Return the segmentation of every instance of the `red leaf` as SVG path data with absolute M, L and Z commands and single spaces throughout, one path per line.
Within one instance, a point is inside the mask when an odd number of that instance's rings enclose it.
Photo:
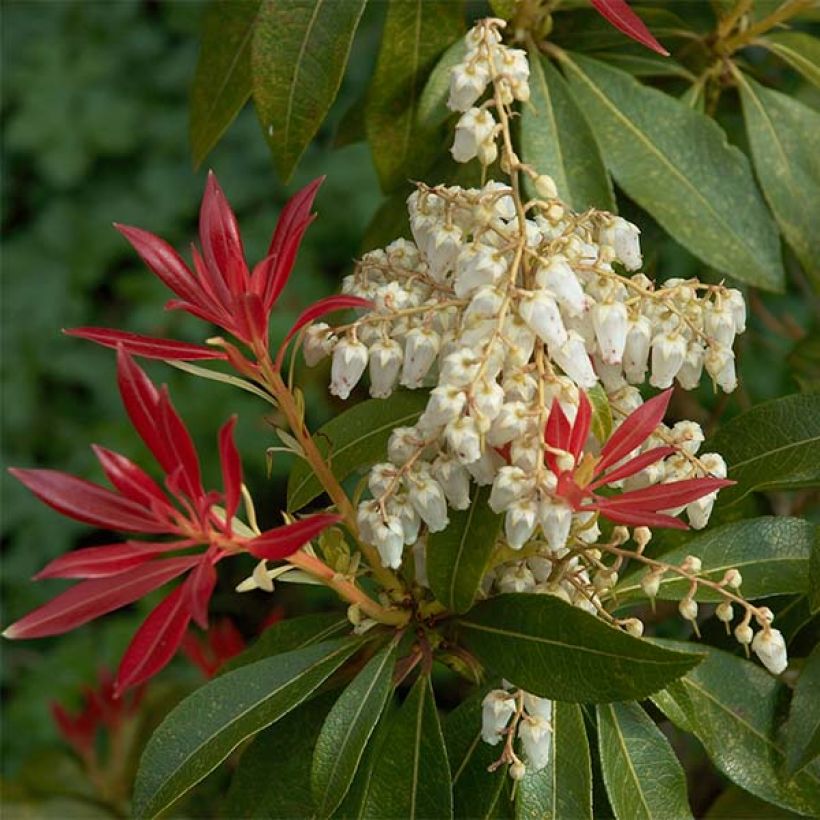
M 186 583 L 187 607 L 194 621 L 204 630 L 208 630 L 208 606 L 217 581 L 217 577 L 212 556 L 204 555 L 198 566 L 194 569 Z
M 121 661 L 118 671 L 115 689 L 118 695 L 128 688 L 144 682 L 152 677 L 168 664 L 181 644 L 191 618 L 187 605 L 186 582 L 175 589 L 150 613 L 134 635 Z
M 292 339 L 303 327 L 322 316 L 333 311 L 351 308 L 359 308 L 372 309 L 374 305 L 370 301 L 357 296 L 336 295 L 321 299 L 302 312 L 284 339 L 279 349 L 274 365 L 275 369 L 280 369 L 287 346 Z
M 125 456 L 97 445 L 92 445 L 92 449 L 100 462 L 107 478 L 121 494 L 144 507 L 155 510 L 159 507 L 164 507 L 172 510 L 164 493 L 157 483 L 137 465 Z
M 115 349 L 120 345 L 130 353 L 141 357 L 165 360 L 187 360 L 226 359 L 225 353 L 217 348 L 174 340 L 156 338 L 128 332 L 104 328 L 82 327 L 63 330 L 66 335 L 82 338 Z
M 247 542 L 245 546 L 248 551 L 257 558 L 271 560 L 281 560 L 296 552 L 299 548 L 316 536 L 329 526 L 342 520 L 340 515 L 322 513 L 311 516 L 290 524 L 266 531 L 259 536 Z
M 629 477 L 671 454 L 675 452 L 675 448 L 670 446 L 653 448 L 626 462 L 606 475 L 600 478 L 589 485 L 588 489 L 593 490 L 597 488 Z
M 624 0 L 591 0 L 592 4 L 600 14 L 616 28 L 632 39 L 652 50 L 664 56 L 669 56 L 669 52 L 657 41 L 640 18 L 630 8 Z
M 223 485 L 225 493 L 226 523 L 230 532 L 231 522 L 237 510 L 241 493 L 242 477 L 242 470 L 240 458 L 234 439 L 234 431 L 237 418 L 235 414 L 221 428 L 219 434 L 219 448 Z
M 180 485 L 192 500 L 198 500 L 205 494 L 201 481 L 201 474 L 198 456 L 189 432 L 173 406 L 166 387 L 160 391 L 159 406 L 159 420 L 165 435 L 169 448 L 173 452 L 174 466 L 182 468 L 180 480 Z
M 310 213 L 316 194 L 325 177 L 316 179 L 300 190 L 287 202 L 280 215 L 266 257 L 275 257 L 275 263 L 267 268 L 258 272 L 267 274 L 263 288 L 261 282 L 253 289 L 262 296 L 266 310 L 269 311 L 276 302 L 290 275 L 300 243 L 305 231 L 314 218 Z
M 551 447 L 560 450 L 569 452 L 570 438 L 572 430 L 569 422 L 557 399 L 553 399 L 545 427 L 545 443 Z M 550 468 L 556 475 L 561 472 L 555 454 L 547 452 L 546 459 Z
M 42 606 L 36 609 L 6 629 L 3 634 L 6 638 L 17 639 L 43 637 L 65 633 L 94 619 L 135 601 L 196 565 L 202 558 L 198 555 L 156 560 L 112 577 L 82 581 Z
M 601 449 L 601 457 L 597 468 L 600 473 L 622 459 L 643 443 L 655 430 L 662 421 L 666 412 L 674 388 L 669 389 L 647 401 L 627 416 L 615 432 Z
M 668 515 L 646 511 L 640 511 L 600 509 L 600 514 L 617 524 L 622 524 L 632 526 L 643 526 L 669 528 L 687 530 L 688 526 L 683 520 Z M 582 511 L 599 509 L 597 505 L 593 504 L 581 508 Z
M 183 299 L 196 301 L 199 289 L 195 278 L 185 262 L 169 244 L 156 235 L 138 228 L 115 223 L 114 227 L 127 239 L 150 269 L 161 279 L 166 286 Z
M 252 347 L 256 344 L 266 349 L 268 345 L 268 316 L 260 298 L 256 294 L 250 293 L 236 297 L 234 310 L 236 326 L 236 335 Z
M 588 438 L 592 415 L 592 408 L 585 392 L 580 391 L 579 400 L 579 405 L 569 438 L 567 450 L 572 454 L 575 461 L 577 463 Z
M 730 480 L 704 477 L 659 484 L 601 499 L 595 502 L 597 508 L 602 510 L 607 509 L 646 510 L 650 511 L 665 510 L 688 504 L 710 493 L 735 483 Z
M 159 554 L 192 546 L 196 542 L 190 541 L 162 542 L 129 542 L 76 549 L 56 558 L 34 576 L 35 580 L 50 578 L 101 578 L 119 574 L 148 562 Z
M 249 276 L 245 260 L 241 237 L 235 216 L 214 174 L 211 170 L 208 177 L 200 211 L 200 239 L 206 264 L 214 271 L 219 273 L 232 294 L 238 294 L 246 292 L 249 286 Z
M 140 505 L 110 490 L 69 474 L 54 470 L 10 468 L 9 472 L 22 483 L 42 501 L 62 514 L 82 522 L 109 529 L 149 533 L 165 533 L 169 524 L 157 520 Z

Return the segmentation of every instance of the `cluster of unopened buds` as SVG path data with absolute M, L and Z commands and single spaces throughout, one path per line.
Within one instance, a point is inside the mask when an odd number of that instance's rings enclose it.
M 558 197 L 554 180 L 517 161 L 508 133 L 512 101 L 528 99 L 526 55 L 500 45 L 500 21 L 483 21 L 467 35 L 467 55 L 453 70 L 449 107 L 461 112 L 452 153 L 457 160 L 494 161 L 496 137 L 503 137 L 501 166 L 510 182 L 489 181 L 480 188 L 419 184 L 407 201 L 413 240 L 401 239 L 365 255 L 343 285 L 343 293 L 368 299 L 373 308 L 346 325 L 313 324 L 303 336 L 303 352 L 308 365 L 332 355 L 330 392 L 345 400 L 368 370 L 371 396 L 386 399 L 396 388 L 430 389 L 428 403 L 415 424 L 392 431 L 386 462 L 373 466 L 368 481 L 369 497 L 358 506 L 359 535 L 377 548 L 385 566 L 398 568 L 411 547 L 419 564 L 418 541 L 449 526 L 449 511 L 469 508 L 477 487 L 490 486 L 489 506 L 505 518 L 497 553 L 506 557 L 485 576 L 484 592 L 546 592 L 608 619 L 635 636 L 644 632 L 639 619 L 615 620 L 600 600 L 615 586 L 624 556 L 620 545 L 633 538 L 638 559 L 654 527 L 687 527 L 706 527 L 719 489 L 728 484 L 726 464 L 718 453 L 698 453 L 705 436 L 697 422 L 662 423 L 674 384 L 688 391 L 699 385 L 704 369 L 716 387 L 728 392 L 737 387 L 732 342 L 745 328 L 745 302 L 739 290 L 673 278 L 657 287 L 643 272 L 638 228 L 620 217 L 594 209 L 576 214 Z M 766 619 L 753 642 L 748 624 L 755 609 L 750 607 L 736 633 L 773 671 L 786 662 L 782 640 Z M 695 601 L 690 594 L 681 604 L 681 614 L 694 623 Z M 638 387 L 646 382 L 664 391 L 645 402 Z M 601 544 L 600 516 L 618 525 Z M 526 175 L 537 197 L 525 201 L 520 186 Z M 718 617 L 732 620 L 729 597 Z M 480 108 L 474 105 L 490 87 L 492 95 Z M 604 554 L 617 556 L 614 566 L 600 560 Z M 720 589 L 734 589 L 730 579 Z

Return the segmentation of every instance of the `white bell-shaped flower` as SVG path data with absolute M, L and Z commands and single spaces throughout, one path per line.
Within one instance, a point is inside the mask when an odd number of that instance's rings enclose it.
M 456 271 L 454 279 L 454 290 L 457 298 L 466 298 L 483 286 L 495 284 L 501 277 L 507 268 L 507 263 L 502 254 L 495 248 L 491 246 L 477 243 L 473 243 L 462 248 L 456 261 Z
M 486 432 L 495 419 L 499 416 L 504 406 L 504 394 L 503 389 L 497 381 L 485 378 L 479 381 L 474 387 L 471 398 L 475 413 L 480 417 L 476 419 L 482 432 Z
M 506 510 L 504 526 L 506 538 L 509 546 L 513 549 L 520 549 L 532 536 L 538 523 L 538 506 L 534 499 L 530 498 L 519 498 L 510 503 Z
M 570 379 L 583 389 L 589 389 L 597 383 L 597 378 L 591 363 L 583 338 L 576 331 L 569 331 L 567 340 L 559 347 L 549 349 L 552 357 Z
M 390 396 L 396 383 L 403 362 L 403 352 L 401 346 L 395 340 L 385 339 L 375 342 L 369 349 L 370 395 L 374 398 L 386 398 Z
M 642 264 L 642 258 L 640 246 L 640 230 L 633 224 L 620 217 L 613 217 L 601 230 L 599 236 L 600 244 L 612 247 L 616 257 L 628 271 L 638 270 Z
M 462 464 L 453 456 L 443 453 L 432 462 L 431 473 L 441 486 L 450 507 L 456 510 L 464 510 L 470 507 L 470 485 L 469 474 Z
M 462 347 L 448 354 L 444 358 L 441 366 L 439 382 L 445 385 L 465 386 L 474 381 L 478 374 L 481 364 L 481 360 L 473 349 L 468 347 Z
M 652 335 L 652 324 L 648 318 L 642 315 L 629 322 L 623 356 L 623 366 L 626 379 L 633 384 L 642 384 L 645 380 Z
M 479 486 L 488 486 L 492 484 L 498 471 L 503 466 L 504 461 L 497 451 L 492 448 L 486 448 L 476 460 L 465 465 L 474 482 Z
M 414 469 L 405 475 L 405 484 L 407 488 L 409 500 L 418 514 L 427 526 L 430 532 L 434 533 L 445 529 L 449 522 L 446 499 L 441 485 L 433 478 L 428 469 L 418 470 Z
M 705 438 L 703 431 L 700 425 L 696 422 L 688 420 L 683 420 L 675 424 L 671 429 L 671 436 L 676 446 L 688 453 L 692 455 L 696 454 Z
M 531 492 L 534 484 L 533 479 L 520 467 L 505 464 L 498 472 L 494 479 L 490 496 L 488 503 L 491 509 L 496 513 L 504 512 L 512 502 Z
M 446 425 L 460 416 L 465 406 L 467 398 L 465 393 L 457 387 L 445 383 L 431 390 L 427 405 L 418 422 L 419 428 L 423 430 L 433 430 Z
M 557 552 L 564 548 L 567 542 L 572 523 L 572 510 L 563 500 L 543 496 L 538 505 L 538 520 L 545 537 L 552 551 Z
M 451 149 L 451 154 L 456 162 L 467 162 L 476 157 L 480 146 L 491 136 L 496 124 L 495 119 L 488 109 L 470 108 L 460 117 L 456 125 L 454 143 Z
M 507 566 L 500 570 L 497 585 L 498 590 L 503 593 L 521 593 L 532 592 L 535 586 L 535 580 L 533 575 L 524 562 L 518 564 Z
M 732 392 L 737 386 L 737 381 L 734 352 L 730 349 L 720 346 L 710 346 L 706 352 L 704 362 L 707 371 L 715 383 L 726 393 Z
M 302 350 L 305 363 L 310 367 L 314 366 L 331 353 L 336 342 L 336 338 L 332 333 L 330 327 L 326 323 L 320 322 L 309 326 L 305 332 Z
M 342 399 L 347 399 L 361 377 L 368 363 L 368 350 L 366 346 L 357 340 L 343 338 L 336 344 L 333 354 L 331 373 L 330 393 Z
M 650 379 L 650 384 L 655 387 L 663 389 L 670 387 L 675 377 L 683 364 L 687 349 L 687 343 L 683 336 L 677 333 L 663 333 L 656 335 L 652 342 L 652 371 Z
M 440 225 L 433 229 L 428 236 L 425 249 L 429 274 L 437 282 L 444 282 L 447 275 L 453 268 L 462 244 L 463 238 L 462 232 L 458 225 Z
M 539 287 L 551 291 L 561 306 L 571 316 L 579 315 L 587 309 L 587 300 L 582 287 L 575 273 L 569 265 L 565 257 L 561 255 L 555 255 L 550 259 L 549 264 L 540 266 L 536 273 L 536 282 Z
M 537 336 L 551 347 L 559 347 L 567 341 L 567 332 L 560 314 L 556 300 L 551 292 L 544 289 L 530 292 L 520 300 L 518 308 L 520 316 Z
M 405 545 L 411 545 L 415 543 L 418 538 L 421 523 L 421 519 L 414 507 L 410 499 L 406 493 L 397 493 L 390 498 L 386 506 L 388 514 L 400 521 L 402 528 Z
M 450 75 L 450 89 L 447 105 L 450 110 L 464 112 L 471 108 L 474 104 L 484 93 L 490 80 L 489 66 L 482 60 L 475 59 L 455 66 Z
M 413 389 L 420 387 L 424 378 L 434 362 L 440 346 L 440 338 L 432 329 L 420 327 L 408 331 L 405 341 L 405 350 L 401 378 L 401 385 Z
M 552 700 L 536 696 L 529 693 L 525 693 L 524 698 L 524 703 L 525 709 L 530 716 L 537 716 L 549 722 L 552 720 L 553 706 Z
M 770 673 L 777 675 L 781 674 L 788 667 L 788 660 L 786 643 L 780 631 L 769 626 L 756 633 L 752 642 L 752 649 Z
M 461 463 L 467 465 L 477 460 L 481 455 L 481 440 L 479 431 L 475 420 L 468 416 L 463 416 L 448 424 L 445 429 L 445 435 L 447 443 L 451 451 Z
M 684 390 L 689 390 L 695 389 L 700 383 L 704 366 L 705 352 L 703 345 L 695 341 L 689 343 L 684 361 L 675 378 Z
M 502 732 L 506 727 L 510 719 L 516 711 L 516 703 L 514 698 L 504 690 L 499 689 L 490 691 L 482 701 L 482 727 L 481 732 L 483 741 L 491 745 L 496 745 L 502 738 Z
M 417 452 L 421 438 L 419 430 L 415 427 L 397 427 L 392 432 L 388 440 L 388 458 L 393 464 L 401 466 L 407 462 Z
M 730 305 L 722 305 L 713 304 L 705 309 L 705 328 L 707 335 L 721 346 L 730 349 L 734 341 L 736 330 L 734 316 Z
M 550 722 L 546 719 L 537 715 L 533 715 L 519 721 L 518 736 L 521 741 L 528 764 L 534 771 L 539 771 L 548 765 L 550 757 L 552 743 Z
M 724 303 L 731 311 L 733 316 L 736 333 L 743 333 L 746 328 L 746 306 L 744 298 L 741 292 L 736 289 L 728 289 L 724 297 Z
M 504 403 L 487 434 L 487 442 L 495 447 L 500 447 L 523 435 L 532 424 L 532 409 L 526 403 L 518 401 Z
M 626 306 L 621 302 L 600 302 L 592 308 L 592 320 L 601 356 L 605 364 L 613 365 L 622 363 L 628 328 L 628 318 Z

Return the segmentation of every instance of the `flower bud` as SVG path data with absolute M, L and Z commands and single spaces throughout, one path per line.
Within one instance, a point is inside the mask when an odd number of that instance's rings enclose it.
M 696 574 L 700 572 L 702 568 L 702 562 L 700 558 L 692 555 L 687 555 L 681 565 L 681 569 L 692 574 Z
M 642 590 L 647 597 L 653 598 L 657 596 L 660 587 L 661 575 L 655 570 L 649 570 L 643 577 L 640 582 Z
M 726 571 L 723 578 L 724 583 L 731 588 L 735 589 L 739 589 L 742 583 L 742 574 L 736 569 L 733 568 Z
M 748 623 L 741 623 L 735 628 L 734 633 L 736 640 L 743 645 L 747 645 L 752 642 L 754 633 Z
M 517 760 L 511 764 L 508 770 L 510 776 L 513 780 L 518 781 L 522 780 L 526 774 L 526 767 L 522 761 Z
M 784 638 L 779 630 L 765 627 L 756 634 L 752 642 L 752 649 L 770 673 L 777 675 L 781 674 L 788 666 L 787 650 Z
M 734 611 L 732 605 L 729 601 L 722 601 L 716 608 L 715 614 L 718 620 L 727 624 L 733 620 L 734 616 Z
M 552 177 L 542 174 L 536 177 L 534 181 L 534 186 L 539 197 L 546 199 L 552 199 L 557 198 L 558 194 L 556 185 Z
M 348 398 L 351 392 L 360 379 L 368 363 L 368 351 L 365 345 L 356 340 L 345 338 L 337 343 L 333 353 L 331 376 L 330 393 L 344 400 Z
M 685 619 L 691 621 L 695 621 L 698 613 L 698 604 L 691 598 L 688 597 L 681 600 L 678 606 L 681 616 Z
M 644 626 L 643 622 L 636 618 L 630 618 L 621 623 L 626 632 L 632 636 L 638 638 L 642 637 L 644 630 Z
M 652 532 L 648 527 L 642 526 L 634 528 L 633 533 L 633 539 L 638 548 L 638 552 L 642 552 L 646 546 L 650 541 L 652 537 Z
M 419 450 L 419 431 L 414 427 L 398 427 L 393 430 L 388 440 L 388 458 L 394 464 L 400 466 L 406 463 Z

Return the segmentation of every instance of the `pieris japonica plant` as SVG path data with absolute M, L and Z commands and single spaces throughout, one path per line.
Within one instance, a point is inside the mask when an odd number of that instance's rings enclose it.
M 727 745 L 748 744 L 753 775 L 735 775 L 746 789 L 753 777 L 766 780 L 766 798 L 803 813 L 820 799 L 816 764 L 805 761 L 782 777 L 779 762 L 754 770 L 755 758 L 774 755 L 757 724 L 720 737 L 721 710 L 739 717 L 759 699 L 774 700 L 789 663 L 786 639 L 763 598 L 780 590 L 757 571 L 746 581 L 742 534 L 708 525 L 724 492 L 738 492 L 724 456 L 672 400 L 705 384 L 727 395 L 739 386 L 733 345 L 748 323 L 744 295 L 722 281 L 647 276 L 638 226 L 605 208 L 576 208 L 560 191 L 553 168 L 521 159 L 527 133 L 516 126 L 544 81 L 529 40 L 498 17 L 479 20 L 459 42 L 447 67 L 446 105 L 453 114 L 448 150 L 455 163 L 479 168 L 479 185 L 419 181 L 406 199 L 410 235 L 363 254 L 337 293 L 306 307 L 284 338 L 269 339 L 269 322 L 310 222 L 319 179 L 298 192 L 283 209 L 265 258 L 249 267 L 235 217 L 214 175 L 209 176 L 201 208 L 199 242 L 188 263 L 164 240 L 140 228 L 116 226 L 147 266 L 175 295 L 169 304 L 219 328 L 196 344 L 89 326 L 68 333 L 113 349 L 124 410 L 157 464 L 147 469 L 100 445 L 93 448 L 111 488 L 50 469 L 14 469 L 11 473 L 52 509 L 118 534 L 115 544 L 77 549 L 50 562 L 37 577 L 77 579 L 75 585 L 5 629 L 6 638 L 25 639 L 61 634 L 173 583 L 133 636 L 110 690 L 121 698 L 159 674 L 190 637 L 189 626 L 209 630 L 208 606 L 222 566 L 234 561 L 246 574 L 234 593 L 276 596 L 280 581 L 327 586 L 339 601 L 336 611 L 282 620 L 171 711 L 144 749 L 133 808 L 140 818 L 164 811 L 224 761 L 238 759 L 227 815 L 268 816 L 283 794 L 300 789 L 304 816 L 433 818 L 457 816 L 592 817 L 592 759 L 617 818 L 689 816 L 683 772 L 656 721 L 660 713 L 699 737 L 719 768 L 733 777 Z M 164 360 L 196 376 L 227 381 L 276 408 L 281 446 L 295 462 L 278 525 L 262 529 L 243 473 L 230 418 L 218 430 L 221 488 L 205 488 L 195 446 L 165 387 L 153 383 L 138 363 L 141 358 Z M 299 358 L 310 368 L 329 360 L 328 392 L 352 406 L 315 433 L 308 429 Z M 602 12 L 654 50 L 666 53 L 624 4 L 600 2 Z M 787 538 L 791 556 L 812 536 L 810 524 L 792 521 L 789 533 L 770 536 L 772 552 Z M 740 656 L 709 648 L 699 629 L 720 623 Z M 301 758 L 277 781 L 276 756 Z

